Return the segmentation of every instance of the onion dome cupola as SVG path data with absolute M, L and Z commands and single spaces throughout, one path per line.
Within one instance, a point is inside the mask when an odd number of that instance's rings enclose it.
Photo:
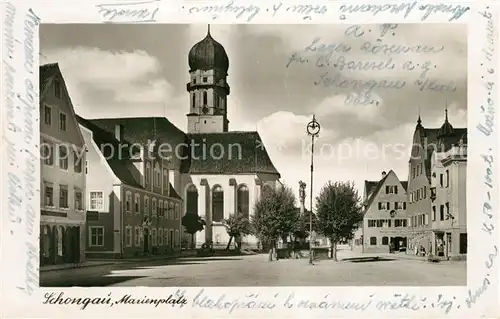
M 188 56 L 188 60 L 190 71 L 199 70 L 208 70 L 217 69 L 227 74 L 229 66 L 229 60 L 225 50 L 223 46 L 215 40 L 212 37 L 210 33 L 210 26 L 208 32 L 205 38 L 199 42 L 194 45 L 191 49 Z
M 439 137 L 451 135 L 455 132 L 454 131 L 453 126 L 449 123 L 448 118 L 448 111 L 446 108 L 445 113 L 445 121 L 438 131 L 438 132 L 437 136 Z

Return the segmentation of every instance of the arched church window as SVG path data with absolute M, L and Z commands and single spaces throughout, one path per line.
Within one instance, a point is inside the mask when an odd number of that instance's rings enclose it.
M 223 196 L 224 198 L 223 190 L 221 186 L 218 185 L 213 188 L 212 195 L 212 221 L 216 222 L 220 222 L 223 220 L 224 216 L 224 212 L 223 207 L 224 201 Z
M 192 185 L 190 185 L 187 190 L 186 193 L 186 212 L 192 214 L 198 214 L 198 192 L 196 186 Z
M 192 107 L 194 108 L 196 105 L 196 95 L 193 91 L 192 96 Z
M 203 105 L 207 105 L 208 101 L 208 96 L 207 91 L 203 91 Z
M 240 213 L 247 218 L 249 218 L 249 191 L 247 186 L 246 185 L 242 185 L 238 187 L 237 196 L 237 207 L 238 213 Z

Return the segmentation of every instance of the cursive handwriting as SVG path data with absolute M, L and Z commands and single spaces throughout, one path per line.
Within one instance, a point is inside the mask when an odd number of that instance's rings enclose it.
M 262 299 L 259 294 L 249 294 L 242 298 L 234 298 L 225 294 L 215 297 L 206 294 L 204 289 L 201 289 L 192 300 L 192 307 L 209 309 L 214 310 L 225 310 L 230 314 L 239 309 L 258 309 L 271 310 L 276 307 L 275 301 L 271 300 Z M 275 299 L 279 294 L 274 294 Z
M 427 20 L 431 15 L 440 14 L 449 15 L 448 21 L 459 20 L 467 11 L 471 10 L 469 6 L 446 4 L 434 4 L 418 5 L 418 1 L 413 1 L 409 2 L 405 2 L 397 4 L 385 4 L 381 5 L 371 4 L 352 4 L 340 6 L 341 19 L 345 19 L 345 13 L 369 13 L 374 16 L 382 12 L 398 15 L 402 14 L 404 18 L 406 18 L 417 9 L 421 13 L 421 21 Z
M 130 23 L 139 23 L 156 22 L 156 17 L 155 17 L 159 10 L 158 0 L 148 0 L 144 1 L 140 1 L 106 4 L 102 4 L 96 5 L 102 18 L 105 22 Z
M 304 20 L 312 20 L 313 17 L 318 16 L 322 16 L 329 11 L 326 5 L 321 5 L 300 4 L 286 5 L 284 1 L 276 2 L 266 7 L 262 7 L 255 4 L 245 5 L 247 4 L 237 4 L 232 0 L 222 4 L 200 5 L 192 5 L 182 8 L 186 10 L 188 14 L 192 15 L 205 14 L 209 15 L 214 20 L 225 15 L 229 15 L 238 19 L 242 19 L 248 22 L 252 21 L 255 17 L 264 12 L 274 17 L 279 14 L 298 16 Z

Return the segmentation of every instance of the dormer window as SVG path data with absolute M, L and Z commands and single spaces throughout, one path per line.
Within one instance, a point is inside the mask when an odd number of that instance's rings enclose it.
M 206 78 L 208 77 L 203 77 L 202 80 L 203 83 L 206 83 L 208 79 Z

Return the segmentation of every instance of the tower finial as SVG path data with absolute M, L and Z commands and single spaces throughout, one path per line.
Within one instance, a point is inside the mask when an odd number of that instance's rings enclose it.
M 448 122 L 448 105 L 446 100 L 445 111 L 445 122 Z
M 207 35 L 210 35 L 208 36 L 212 35 L 210 33 L 210 24 L 208 24 L 208 30 Z
M 418 109 L 418 117 L 417 124 L 420 125 L 421 125 L 421 113 L 420 115 L 421 108 L 419 104 Z

